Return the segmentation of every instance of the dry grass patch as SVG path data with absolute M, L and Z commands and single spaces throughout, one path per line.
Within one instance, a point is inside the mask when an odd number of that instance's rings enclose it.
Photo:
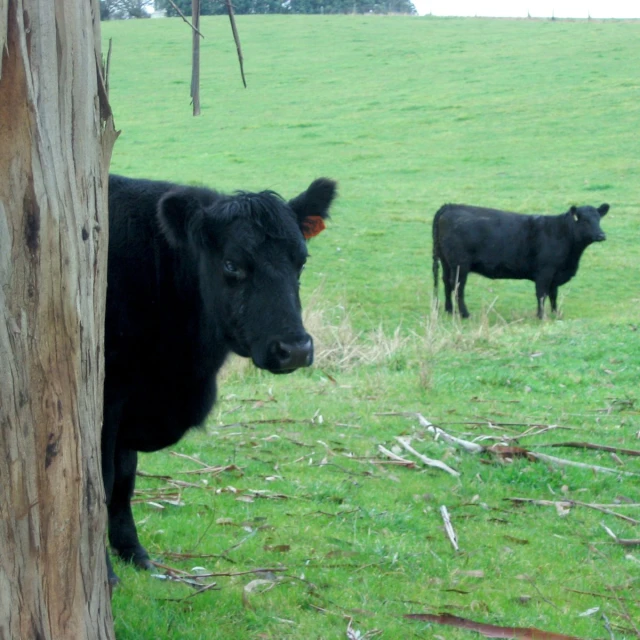
M 432 302 L 429 313 L 424 318 L 421 331 L 404 331 L 402 326 L 398 326 L 390 333 L 381 326 L 369 331 L 356 331 L 350 314 L 345 305 L 327 306 L 316 291 L 310 298 L 303 313 L 303 321 L 308 332 L 313 336 L 315 351 L 314 366 L 320 369 L 340 372 L 351 371 L 360 366 L 387 365 L 397 357 L 417 358 L 423 363 L 444 350 L 456 349 L 466 351 L 486 348 L 502 343 L 507 335 L 531 332 L 530 342 L 534 344 L 550 323 L 540 323 L 534 327 L 520 320 L 509 322 L 495 312 L 492 304 L 485 307 L 470 320 L 463 320 L 456 314 L 449 316 L 440 311 L 436 302 Z M 231 356 L 220 373 L 221 379 L 234 375 L 242 376 L 254 366 L 249 359 Z
M 490 305 L 483 307 L 471 320 L 462 320 L 458 314 L 450 316 L 439 310 L 437 300 L 432 302 L 429 312 L 423 319 L 421 329 L 406 331 L 399 325 L 390 333 L 385 331 L 381 325 L 371 331 L 357 331 L 344 304 L 334 308 L 323 307 L 319 298 L 314 296 L 304 313 L 305 327 L 314 336 L 316 351 L 315 364 L 321 368 L 333 368 L 340 371 L 351 370 L 358 366 L 387 364 L 399 356 L 418 356 L 421 361 L 444 350 L 454 349 L 466 351 L 480 349 L 502 344 L 507 336 L 520 336 L 523 332 L 530 334 L 529 341 L 534 344 L 541 335 L 553 327 L 553 323 L 538 322 L 534 325 L 521 319 L 509 322 L 494 310 L 495 299 Z
M 315 348 L 315 363 L 317 367 L 342 371 L 349 371 L 358 366 L 382 364 L 387 362 L 406 347 L 410 340 L 408 336 L 402 335 L 401 327 L 397 327 L 390 336 L 380 326 L 367 332 L 355 330 L 348 311 L 343 304 L 333 308 L 326 308 L 314 297 L 304 314 L 304 322 L 307 329 L 314 338 Z

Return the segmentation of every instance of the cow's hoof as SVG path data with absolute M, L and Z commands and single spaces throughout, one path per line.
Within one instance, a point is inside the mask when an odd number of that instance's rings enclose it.
M 134 558 L 133 562 L 136 568 L 144 570 L 154 570 L 155 566 L 148 556 L 143 557 L 138 557 Z
M 108 581 L 110 592 L 112 592 L 115 587 L 122 581 L 120 579 L 114 572 L 110 572 L 108 577 Z
M 154 570 L 154 565 L 145 549 L 140 544 L 134 546 L 132 545 L 124 549 L 116 549 L 115 551 L 120 559 L 128 563 L 133 564 L 136 568 L 146 570 Z

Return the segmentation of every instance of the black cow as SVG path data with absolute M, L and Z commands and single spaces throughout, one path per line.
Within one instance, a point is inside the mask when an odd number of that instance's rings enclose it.
M 527 279 L 536 283 L 537 317 L 543 318 L 545 298 L 549 295 L 552 311 L 556 311 L 558 287 L 566 283 L 576 274 L 581 255 L 591 243 L 605 240 L 605 235 L 600 226 L 600 221 L 609 209 L 609 204 L 603 204 L 597 209 L 591 206 L 571 207 L 568 212 L 555 216 L 527 215 L 459 204 L 446 204 L 439 209 L 433 220 L 433 260 L 434 290 L 437 297 L 439 260 L 442 262 L 445 293 L 445 310 L 452 313 L 452 292 L 457 289 L 457 304 L 461 317 L 470 316 L 464 301 L 464 290 L 469 271 L 494 279 Z
M 317 179 L 305 191 L 287 203 L 274 192 L 223 194 L 211 190 L 111 175 L 109 181 L 109 244 L 105 347 L 105 384 L 102 462 L 109 521 L 109 538 L 112 549 L 122 558 L 144 568 L 151 568 L 150 558 L 138 539 L 130 502 L 134 487 L 138 451 L 152 452 L 177 443 L 188 429 L 202 424 L 216 400 L 216 374 L 230 352 L 252 359 L 255 365 L 274 373 L 286 373 L 313 363 L 313 341 L 302 325 L 298 281 L 308 255 L 305 240 L 322 230 L 336 192 L 336 183 L 326 178 Z M 118 580 L 108 563 L 111 583 Z

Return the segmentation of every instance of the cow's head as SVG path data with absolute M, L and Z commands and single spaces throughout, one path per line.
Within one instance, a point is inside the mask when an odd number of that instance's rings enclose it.
M 594 242 L 604 241 L 606 237 L 600 226 L 600 219 L 605 216 L 609 209 L 609 204 L 603 203 L 600 207 L 596 208 L 589 206 L 578 207 L 574 206 L 570 208 L 569 213 L 574 222 L 574 228 L 578 241 L 585 246 Z
M 336 182 L 325 178 L 314 180 L 307 190 L 288 202 L 272 191 L 256 193 L 241 192 L 228 196 L 187 188 L 170 192 L 161 199 L 157 213 L 161 228 L 171 245 L 182 251 L 188 251 L 198 263 L 199 285 L 204 310 L 203 319 L 208 325 L 206 329 L 225 343 L 226 347 L 239 355 L 252 358 L 255 365 L 275 373 L 286 373 L 311 364 L 313 360 L 313 340 L 303 327 L 299 294 L 299 280 L 308 255 L 305 241 L 322 230 L 336 192 Z

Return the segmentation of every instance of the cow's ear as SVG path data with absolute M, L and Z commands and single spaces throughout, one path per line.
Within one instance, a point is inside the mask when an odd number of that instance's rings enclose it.
M 337 186 L 336 182 L 327 178 L 320 178 L 311 183 L 308 189 L 289 201 L 289 205 L 296 214 L 300 228 L 305 238 L 308 239 L 317 235 L 325 228 L 324 220 L 329 217 L 329 210 L 337 192 Z
M 575 222 L 576 221 L 577 223 L 578 219 L 578 210 L 576 206 L 571 206 L 570 211 L 571 214 Z
M 604 217 L 609 210 L 610 206 L 606 203 L 602 203 L 598 209 L 598 213 L 600 214 L 600 217 Z
M 162 196 L 158 204 L 157 217 L 160 227 L 169 244 L 173 247 L 184 246 L 195 231 L 201 226 L 203 217 L 202 203 L 196 196 L 187 189 L 180 189 L 171 191 Z

